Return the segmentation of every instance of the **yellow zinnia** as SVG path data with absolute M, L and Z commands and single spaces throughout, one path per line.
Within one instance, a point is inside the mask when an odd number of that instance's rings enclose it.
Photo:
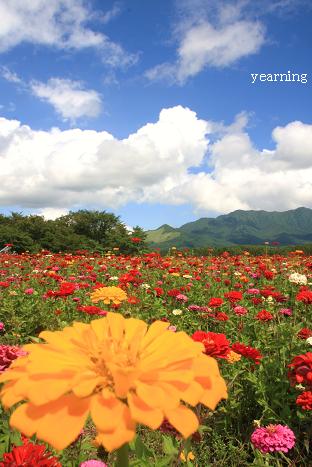
M 197 430 L 199 422 L 194 412 L 180 401 L 192 406 L 200 402 L 213 410 L 221 398 L 226 398 L 226 386 L 220 374 L 216 360 L 204 354 L 202 344 L 194 341 L 184 332 L 173 333 L 167 330 L 168 323 L 156 321 L 148 328 L 144 321 L 132 318 L 126 320 L 120 313 L 108 313 L 106 317 L 94 320 L 89 324 L 77 322 L 61 331 L 44 331 L 40 335 L 47 343 L 29 344 L 22 347 L 28 354 L 15 360 L 7 371 L 0 376 L 0 382 L 6 382 L 0 394 L 4 407 L 10 407 L 22 401 L 10 418 L 10 425 L 30 437 L 35 435 L 60 450 L 71 444 L 78 436 L 89 414 L 98 430 L 96 441 L 101 444 L 109 451 L 116 449 L 134 438 L 137 422 L 156 430 L 165 418 L 186 438 Z
M 125 291 L 120 288 L 115 286 L 110 286 L 112 287 L 102 287 L 95 290 L 91 295 L 91 300 L 93 303 L 97 303 L 102 300 L 105 304 L 110 304 L 111 302 L 115 304 L 119 304 L 123 301 L 127 299 L 127 295 Z

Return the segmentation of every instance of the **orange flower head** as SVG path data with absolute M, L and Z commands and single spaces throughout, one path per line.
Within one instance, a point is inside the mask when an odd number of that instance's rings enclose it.
M 183 332 L 173 333 L 167 330 L 168 322 L 156 321 L 149 327 L 144 321 L 132 318 L 126 319 L 121 314 L 108 312 L 106 317 L 94 320 L 89 324 L 77 322 L 61 331 L 45 331 L 39 335 L 46 343 L 30 344 L 23 347 L 28 354 L 19 358 L 0 376 L 0 382 L 5 382 L 0 395 L 4 407 L 11 407 L 17 403 L 22 402 L 11 415 L 10 425 L 30 437 L 34 435 L 59 450 L 64 449 L 76 439 L 90 415 L 98 431 L 96 441 L 111 452 L 134 438 L 137 423 L 144 424 L 155 431 L 165 419 L 186 438 L 197 430 L 199 423 L 195 413 L 182 402 L 192 406 L 201 403 L 213 410 L 221 399 L 227 397 L 225 382 L 220 375 L 216 360 L 203 353 L 204 347 L 202 343 L 196 342 Z
M 123 301 L 127 300 L 127 295 L 125 291 L 120 288 L 115 286 L 110 286 L 112 287 L 102 287 L 95 290 L 91 295 L 91 301 L 94 303 L 98 303 L 98 302 L 103 300 L 104 304 L 108 304 L 112 303 L 115 304 L 119 304 Z
M 241 360 L 241 355 L 231 350 L 227 356 L 226 360 L 231 364 L 237 363 L 236 362 Z

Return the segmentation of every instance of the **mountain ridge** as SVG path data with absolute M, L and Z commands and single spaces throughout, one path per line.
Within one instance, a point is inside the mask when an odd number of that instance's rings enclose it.
M 197 220 L 182 225 L 181 227 L 175 228 L 168 224 L 164 224 L 157 229 L 147 231 L 147 242 L 153 247 L 168 248 L 172 246 L 181 247 L 190 247 L 192 248 L 210 246 L 254 245 L 261 244 L 266 241 L 277 242 L 283 245 L 290 245 L 312 243 L 312 209 L 304 207 L 300 207 L 295 209 L 286 211 L 242 210 L 236 210 L 230 213 L 221 215 L 215 218 L 204 217 Z

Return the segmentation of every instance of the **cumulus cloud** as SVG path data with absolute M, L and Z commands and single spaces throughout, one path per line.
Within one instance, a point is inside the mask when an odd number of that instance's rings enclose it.
M 24 42 L 46 46 L 51 46 L 63 49 L 82 49 L 91 47 L 100 51 L 104 62 L 112 66 L 129 66 L 137 61 L 137 55 L 128 53 L 118 44 L 109 39 L 105 34 L 98 32 L 87 26 L 89 22 L 97 17 L 84 0 L 53 0 L 49 1 L 43 0 L 0 0 L 0 54 Z M 113 6 L 112 10 L 107 12 L 104 16 L 104 22 L 111 20 L 117 13 L 117 7 Z
M 178 106 L 161 111 L 156 123 L 148 123 L 124 139 L 117 139 L 108 132 L 75 129 L 65 130 L 54 128 L 49 131 L 36 131 L 14 120 L 0 119 L 0 162 L 2 181 L 0 188 L 0 201 L 3 206 L 16 205 L 50 215 L 78 207 L 91 206 L 95 208 L 114 209 L 129 202 L 167 203 L 174 205 L 189 203 L 200 213 L 210 212 L 223 213 L 238 209 L 255 209 L 282 210 L 303 206 L 312 207 L 312 168 L 310 156 L 312 152 L 312 126 L 301 122 L 290 122 L 287 126 L 274 128 L 272 135 L 276 145 L 274 150 L 257 150 L 246 130 L 247 116 L 241 113 L 230 127 L 197 118 L 196 113 L 187 108 Z
M 97 117 L 100 113 L 102 104 L 100 95 L 94 90 L 84 89 L 83 84 L 78 81 L 74 81 L 66 79 L 54 78 L 50 78 L 47 83 L 33 81 L 30 86 L 34 95 L 42 100 L 47 102 L 52 105 L 58 114 L 65 120 L 70 120 L 74 122 L 77 119 L 81 117 Z
M 184 84 L 186 80 L 198 74 L 207 67 L 222 68 L 230 66 L 242 58 L 257 53 L 265 42 L 265 28 L 260 21 L 244 18 L 242 2 L 231 4 L 197 1 L 189 2 L 183 2 L 183 8 L 188 14 L 192 11 L 191 16 L 184 17 L 176 26 L 174 34 L 177 42 L 176 59 L 174 63 L 163 63 L 156 66 L 146 72 L 147 78 L 153 81 L 164 80 Z M 192 7 L 190 11 L 190 3 Z

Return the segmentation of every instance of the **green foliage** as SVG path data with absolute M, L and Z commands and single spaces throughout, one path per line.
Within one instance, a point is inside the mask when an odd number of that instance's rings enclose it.
M 69 212 L 69 214 L 53 220 L 45 220 L 42 216 L 34 215 L 24 216 L 20 213 L 13 212 L 10 216 L 0 215 L 0 250 L 7 243 L 12 244 L 15 251 L 19 253 L 27 251 L 34 253 L 38 252 L 43 249 L 53 252 L 73 252 L 77 250 L 83 250 L 103 252 L 114 248 L 118 248 L 120 252 L 128 254 L 141 252 L 145 247 L 145 233 L 138 225 L 131 234 L 118 217 L 111 213 L 96 211 L 80 210 L 76 212 Z M 131 237 L 139 237 L 141 241 L 138 245 L 131 241 Z

